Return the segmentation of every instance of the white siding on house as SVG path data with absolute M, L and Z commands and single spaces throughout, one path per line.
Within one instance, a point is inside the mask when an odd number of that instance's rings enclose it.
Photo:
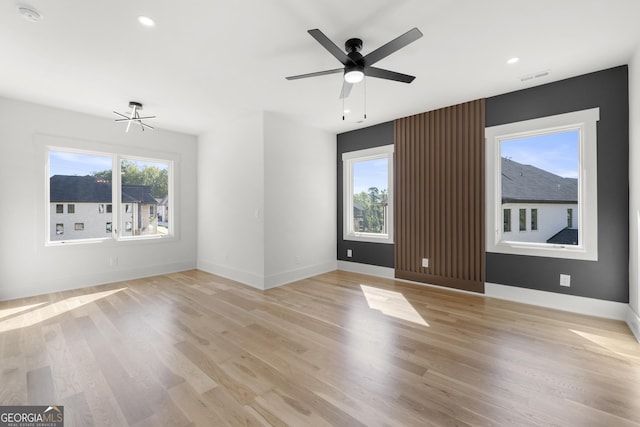
M 69 203 L 62 203 L 64 207 L 64 213 L 56 213 L 56 206 L 60 202 L 52 202 L 50 205 L 50 241 L 86 239 L 110 237 L 110 233 L 106 233 L 106 224 L 112 221 L 112 213 L 107 213 L 106 204 L 93 202 L 89 203 L 84 203 L 74 202 L 75 208 L 75 213 L 68 214 L 68 207 Z M 56 233 L 56 224 L 60 223 L 64 225 L 64 234 L 61 235 Z M 75 223 L 80 223 L 84 224 L 84 230 L 80 231 L 75 230 Z M 99 212 L 99 205 L 103 205 L 105 210 L 101 213 Z
M 502 209 L 511 209 L 511 232 L 503 232 L 503 240 L 508 241 L 531 242 L 545 243 L 558 232 L 567 227 L 567 209 L 573 209 L 573 228 L 579 228 L 578 217 L 578 211 L 577 204 L 542 204 L 508 203 L 502 205 Z M 519 209 L 526 209 L 526 231 L 519 231 Z M 531 230 L 531 209 L 538 209 L 537 217 L 538 231 Z

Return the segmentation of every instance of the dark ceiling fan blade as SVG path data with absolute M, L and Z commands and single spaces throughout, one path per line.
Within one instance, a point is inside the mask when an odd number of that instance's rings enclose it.
M 343 79 L 343 84 L 340 96 L 340 99 L 343 99 L 349 97 L 353 84 L 345 81 Z
M 312 29 L 307 32 L 313 37 L 328 51 L 337 59 L 344 65 L 351 64 L 356 64 L 352 59 L 348 57 L 346 53 L 332 42 L 327 36 L 318 29 Z
M 416 28 L 414 28 L 393 40 L 364 56 L 363 60 L 365 65 L 372 65 L 382 59 L 413 42 L 424 35 Z
M 292 80 L 319 76 L 338 73 L 340 72 L 344 72 L 344 68 L 339 68 L 337 69 L 328 70 L 324 71 L 316 72 L 305 74 L 286 77 L 287 80 Z
M 396 72 L 378 68 L 374 67 L 366 67 L 365 70 L 365 75 L 369 77 L 373 77 L 390 80 L 407 83 L 411 83 L 415 78 L 415 76 L 408 75 Z

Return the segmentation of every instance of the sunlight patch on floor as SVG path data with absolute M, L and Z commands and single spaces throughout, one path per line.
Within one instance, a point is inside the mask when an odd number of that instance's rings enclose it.
M 29 310 L 47 303 L 43 302 L 42 303 L 38 303 L 27 305 L 12 308 L 4 309 L 0 309 L 0 319 L 6 318 L 18 313 Z
M 603 348 L 611 352 L 628 359 L 633 359 L 640 362 L 640 357 L 637 356 L 636 342 L 630 341 L 630 344 L 626 343 L 621 343 L 619 339 L 616 339 L 572 329 L 570 329 L 571 332 Z M 630 346 L 628 353 L 625 347 Z
M 128 288 L 117 289 L 92 293 L 90 294 L 75 296 L 58 301 L 33 310 L 27 311 L 17 316 L 9 318 L 5 320 L 0 320 L 0 332 L 5 332 L 19 328 L 31 326 L 77 308 L 114 294 Z M 16 310 L 19 308 L 9 309 L 16 313 L 28 310 L 46 303 L 40 303 L 27 306 L 19 307 L 23 310 Z M 0 315 L 2 317 L 6 317 L 4 311 Z
M 382 312 L 383 314 L 420 325 L 429 327 L 429 325 L 402 294 L 400 292 L 381 289 L 361 284 L 360 286 L 370 308 Z

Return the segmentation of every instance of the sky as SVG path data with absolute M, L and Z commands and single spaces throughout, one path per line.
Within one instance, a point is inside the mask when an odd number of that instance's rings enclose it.
M 384 158 L 364 161 L 353 162 L 354 195 L 363 191 L 368 192 L 369 187 L 376 187 L 380 190 L 387 189 L 388 185 L 388 158 Z
M 501 157 L 505 157 L 520 163 L 533 166 L 563 177 L 572 178 L 578 178 L 579 150 L 579 130 L 572 130 L 572 131 L 553 133 L 531 137 L 502 141 L 500 146 L 501 152 Z
M 81 176 L 90 175 L 96 172 L 112 169 L 112 157 L 108 156 L 90 155 L 59 151 L 49 151 L 50 160 L 49 164 L 50 176 L 59 175 L 72 175 Z M 162 169 L 167 169 L 167 164 L 136 160 L 139 170 L 146 166 L 155 166 Z

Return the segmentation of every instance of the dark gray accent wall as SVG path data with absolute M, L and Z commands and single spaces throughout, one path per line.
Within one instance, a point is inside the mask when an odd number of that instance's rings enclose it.
M 486 253 L 486 282 L 581 296 L 626 303 L 629 297 L 628 279 L 629 237 L 628 174 L 629 122 L 628 93 L 628 66 L 618 67 L 528 89 L 488 98 L 486 102 L 486 127 L 597 107 L 601 108 L 597 135 L 598 191 L 598 261 L 586 261 L 492 253 Z M 560 273 L 571 275 L 571 288 L 559 287 Z
M 387 122 L 365 128 L 337 135 L 337 234 L 337 259 L 341 260 L 393 268 L 394 264 L 394 244 L 389 244 L 349 241 L 343 240 L 343 184 L 342 153 L 392 144 L 394 143 L 394 122 Z M 352 258 L 347 258 L 347 248 L 352 250 Z

